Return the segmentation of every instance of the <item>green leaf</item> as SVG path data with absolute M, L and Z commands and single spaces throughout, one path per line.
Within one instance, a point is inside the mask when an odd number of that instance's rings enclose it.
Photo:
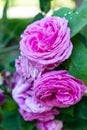
M 4 65 L 1 65 L 0 63 L 0 71 L 1 73 L 4 69 Z
M 87 41 L 85 37 L 85 36 L 80 33 L 78 33 L 78 34 L 74 36 L 74 38 L 79 40 L 79 41 L 85 45 L 86 48 L 87 46 Z
M 68 129 L 66 130 L 70 129 L 71 130 L 85 130 L 86 127 L 87 129 L 87 120 L 79 119 L 78 117 L 78 119 L 70 123 L 65 123 L 64 127 Z
M 59 9 L 55 11 L 54 10 L 53 16 L 65 17 L 67 20 L 70 20 L 70 18 L 73 12 L 70 8 L 64 7 L 63 7 Z
M 81 31 L 81 32 L 86 38 L 87 40 L 87 24 Z
M 57 117 L 56 115 L 56 119 L 61 120 L 66 123 L 72 122 L 78 118 L 76 116 L 75 118 L 74 111 L 74 107 L 72 106 L 68 108 L 63 108 L 59 109 L 60 113 Z
M 62 113 L 61 113 L 57 116 L 56 117 L 57 120 L 61 120 L 66 123 L 69 123 L 75 121 L 77 117 L 75 119 L 75 116 L 72 116 L 68 114 Z
M 77 9 L 73 14 L 71 18 L 73 19 L 69 20 L 69 25 L 71 29 L 71 37 L 72 37 L 78 33 L 86 24 L 87 26 L 87 0 L 84 0 L 83 3 L 80 8 Z
M 70 108 L 61 108 L 59 111 L 61 112 L 59 113 L 66 114 L 73 116 L 73 107 L 68 107 Z
M 0 126 L 0 130 L 6 130 L 1 126 Z
M 15 61 L 16 58 L 18 57 L 19 54 L 18 45 L 17 48 L 15 48 L 15 49 L 13 47 L 5 48 L 5 49 L 3 49 L 0 51 L 1 54 L 0 54 L 0 62 L 2 65 L 4 65 L 5 70 L 7 70 L 13 73 L 15 71 L 15 68 L 10 66 L 10 64 L 12 61 Z M 13 49 L 12 48 L 13 48 Z M 13 50 L 14 49 L 14 50 Z
M 4 6 L 2 19 L 3 24 L 6 24 L 7 22 L 7 12 L 9 0 L 5 0 L 5 5 Z
M 43 18 L 44 18 L 44 15 L 41 13 L 39 13 L 34 17 L 32 22 L 34 22 Z
M 85 119 L 87 120 L 87 97 L 84 97 L 79 103 L 75 105 L 75 111 L 74 112 L 76 116 L 80 118 Z
M 45 13 L 47 13 L 50 9 L 51 5 L 51 1 L 49 0 L 39 0 L 40 6 L 41 11 Z
M 84 81 L 87 86 L 87 70 L 86 72 L 87 68 L 87 48 L 77 39 L 73 38 L 73 47 L 74 45 L 73 51 L 71 56 L 69 66 L 69 70 L 68 68 L 69 74 L 70 74 L 76 77 L 77 78 L 78 78 Z
M 68 21 L 71 31 L 71 37 L 75 36 L 83 27 L 87 25 L 87 0 L 84 0 L 82 4 L 75 12 L 68 8 L 62 8 L 56 11 L 54 11 L 53 16 L 56 16 L 65 17 Z
M 15 60 L 14 60 L 9 63 L 9 64 L 11 67 L 15 67 Z
M 3 113 L 4 118 L 2 122 L 2 126 L 4 129 L 5 130 L 19 130 L 20 127 L 19 126 L 17 120 L 17 113 L 12 112 L 14 113 L 7 112 L 9 113 Z M 9 107 L 10 107 L 10 106 L 9 105 Z
M 32 130 L 38 130 L 36 127 Z
M 22 117 L 18 114 L 18 121 L 19 125 L 22 129 L 23 130 L 33 130 L 35 127 L 35 122 L 33 121 L 28 122 L 30 121 L 24 121 Z
M 13 99 L 7 96 L 7 97 L 3 105 L 2 106 L 2 110 L 5 112 L 11 112 L 17 110 L 17 106 L 15 102 L 14 103 Z M 6 85 L 6 87 L 7 87 L 7 86 Z
M 9 46 L 17 44 L 19 41 L 21 33 L 23 32 L 27 25 L 29 25 L 31 23 L 32 19 L 7 19 L 7 24 L 3 24 L 3 23 L 0 19 L 0 51 L 1 53 L 2 48 L 6 46 L 6 45 Z

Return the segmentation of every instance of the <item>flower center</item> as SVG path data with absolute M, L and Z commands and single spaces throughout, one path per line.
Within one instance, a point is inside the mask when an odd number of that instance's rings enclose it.
M 30 36 L 29 41 L 29 43 L 32 51 L 33 50 L 35 52 L 47 52 L 51 51 L 54 47 L 54 43 L 57 37 L 57 33 L 51 23 L 48 23 L 44 25 L 44 27 L 37 31 L 33 31 L 31 32 L 29 38 Z

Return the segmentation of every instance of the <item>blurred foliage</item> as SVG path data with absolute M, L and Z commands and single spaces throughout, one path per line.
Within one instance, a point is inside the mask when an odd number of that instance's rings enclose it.
M 2 66 L 3 65 L 5 69 L 10 71 L 12 72 L 14 71 L 14 67 L 13 69 L 11 65 L 10 67 L 11 62 L 12 62 L 16 59 L 19 54 L 19 49 L 18 51 L 19 45 L 20 36 L 23 31 L 28 24 L 31 23 L 32 19 L 8 19 L 7 16 L 8 0 L 6 0 L 5 6 L 4 6 L 2 19 L 0 19 L 0 66 Z
M 28 24 L 33 20 L 31 19 L 25 19 L 27 20 L 23 19 L 22 20 L 20 19 L 8 19 L 7 21 L 7 25 L 5 26 L 0 24 L 1 27 L 2 25 L 2 28 L 0 30 L 0 35 L 1 33 L 0 37 L 1 35 L 0 42 L 0 65 L 4 65 L 6 70 L 12 69 L 11 68 L 10 63 L 16 59 L 19 54 L 19 48 L 18 50 L 19 46 L 19 43 L 20 35 Z M 2 29 L 3 27 L 3 31 Z

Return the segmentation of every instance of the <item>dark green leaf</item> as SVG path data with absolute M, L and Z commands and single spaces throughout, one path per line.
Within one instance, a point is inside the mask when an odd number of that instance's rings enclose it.
M 86 38 L 87 40 L 87 24 L 81 31 L 81 32 Z
M 38 130 L 36 127 L 32 130 Z
M 83 3 L 80 8 L 77 9 L 73 14 L 71 18 L 73 19 L 69 20 L 69 25 L 71 29 L 71 37 L 72 37 L 76 34 L 86 25 L 87 25 L 87 0 L 84 0 Z
M 0 71 L 1 73 L 4 69 L 4 65 L 0 65 Z
M 73 107 L 68 107 L 70 108 L 61 108 L 59 111 L 61 112 L 59 113 L 66 114 L 73 116 Z
M 58 10 L 54 11 L 53 16 L 65 17 L 67 20 L 70 20 L 70 18 L 73 12 L 70 8 L 64 7 L 62 8 L 61 8 Z
M 18 121 L 19 125 L 22 129 L 23 130 L 33 130 L 35 127 L 35 122 L 33 121 L 28 122 L 30 121 L 24 121 L 22 117 L 18 114 Z
M 40 6 L 41 11 L 45 13 L 47 13 L 50 9 L 51 5 L 51 1 L 49 0 L 39 0 Z
M 66 130 L 70 129 L 71 130 L 85 130 L 86 127 L 87 129 L 87 120 L 79 119 L 78 117 L 78 119 L 70 123 L 65 123 L 64 127 L 68 129 Z
M 15 60 L 18 56 L 19 54 L 19 50 L 17 49 L 13 50 L 9 50 L 9 51 L 5 53 L 4 50 L 5 52 L 5 48 L 2 52 L 1 54 L 1 52 L 0 50 L 1 55 L 0 53 L 0 62 L 3 66 L 4 64 L 5 70 L 7 70 L 13 73 L 15 70 L 16 69 L 10 66 L 11 61 L 14 61 L 12 60 L 16 61 Z M 9 48 L 6 48 L 6 52 L 7 50 Z
M 75 105 L 75 111 L 74 112 L 76 116 L 80 118 L 85 119 L 87 120 L 87 97 L 84 97 L 79 103 Z
M 2 125 L 4 129 L 5 130 L 20 130 L 20 128 L 17 121 L 17 113 L 13 113 L 15 112 L 11 113 L 3 113 L 4 117 L 3 122 L 2 120 Z M 10 106 L 9 105 L 9 107 L 10 107 Z
M 8 64 L 12 67 L 15 67 L 15 61 L 12 61 Z
M 5 112 L 11 112 L 17 110 L 17 106 L 15 102 L 14 102 L 12 98 L 8 97 L 7 97 L 3 105 L 2 106 L 2 110 Z M 7 87 L 7 86 L 6 85 L 6 87 Z
M 1 126 L 0 126 L 0 130 L 6 130 Z
M 7 12 L 9 0 L 5 0 L 5 5 L 4 6 L 2 19 L 3 24 L 6 24 L 7 20 Z
M 69 73 L 74 76 L 84 81 L 86 85 L 87 83 L 87 70 L 86 72 L 87 68 L 87 49 L 79 40 L 75 39 L 73 39 L 73 44 L 74 46 L 72 54 L 70 61 L 69 68 Z
M 75 120 L 76 120 L 75 116 L 72 116 L 68 114 L 62 113 L 60 113 L 57 117 L 56 115 L 56 119 L 61 120 L 66 123 L 69 123 L 74 121 Z
M 34 17 L 32 22 L 34 22 L 43 18 L 45 16 L 41 13 L 39 13 Z
M 79 40 L 79 41 L 85 45 L 86 48 L 87 46 L 87 41 L 85 37 L 85 36 L 80 33 L 78 33 L 78 34 L 74 36 L 74 38 Z

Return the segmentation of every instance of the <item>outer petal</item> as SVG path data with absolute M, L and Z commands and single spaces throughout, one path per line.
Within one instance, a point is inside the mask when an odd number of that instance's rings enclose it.
M 25 111 L 21 109 L 19 109 L 20 114 L 22 115 L 25 121 L 29 121 L 37 119 L 38 120 L 45 122 L 46 121 L 52 120 L 56 117 L 54 116 L 59 114 L 59 112 L 55 109 L 48 111 L 40 113 L 34 113 Z
M 51 120 L 47 122 L 42 122 L 38 121 L 36 127 L 37 125 L 38 130 L 62 130 L 63 125 L 62 121 L 58 120 Z
M 25 57 L 23 56 L 19 56 L 19 59 L 16 60 L 16 65 L 15 63 L 16 68 L 16 72 L 21 76 L 27 81 L 33 80 L 38 77 L 41 73 L 37 68 L 33 66 L 29 60 Z

